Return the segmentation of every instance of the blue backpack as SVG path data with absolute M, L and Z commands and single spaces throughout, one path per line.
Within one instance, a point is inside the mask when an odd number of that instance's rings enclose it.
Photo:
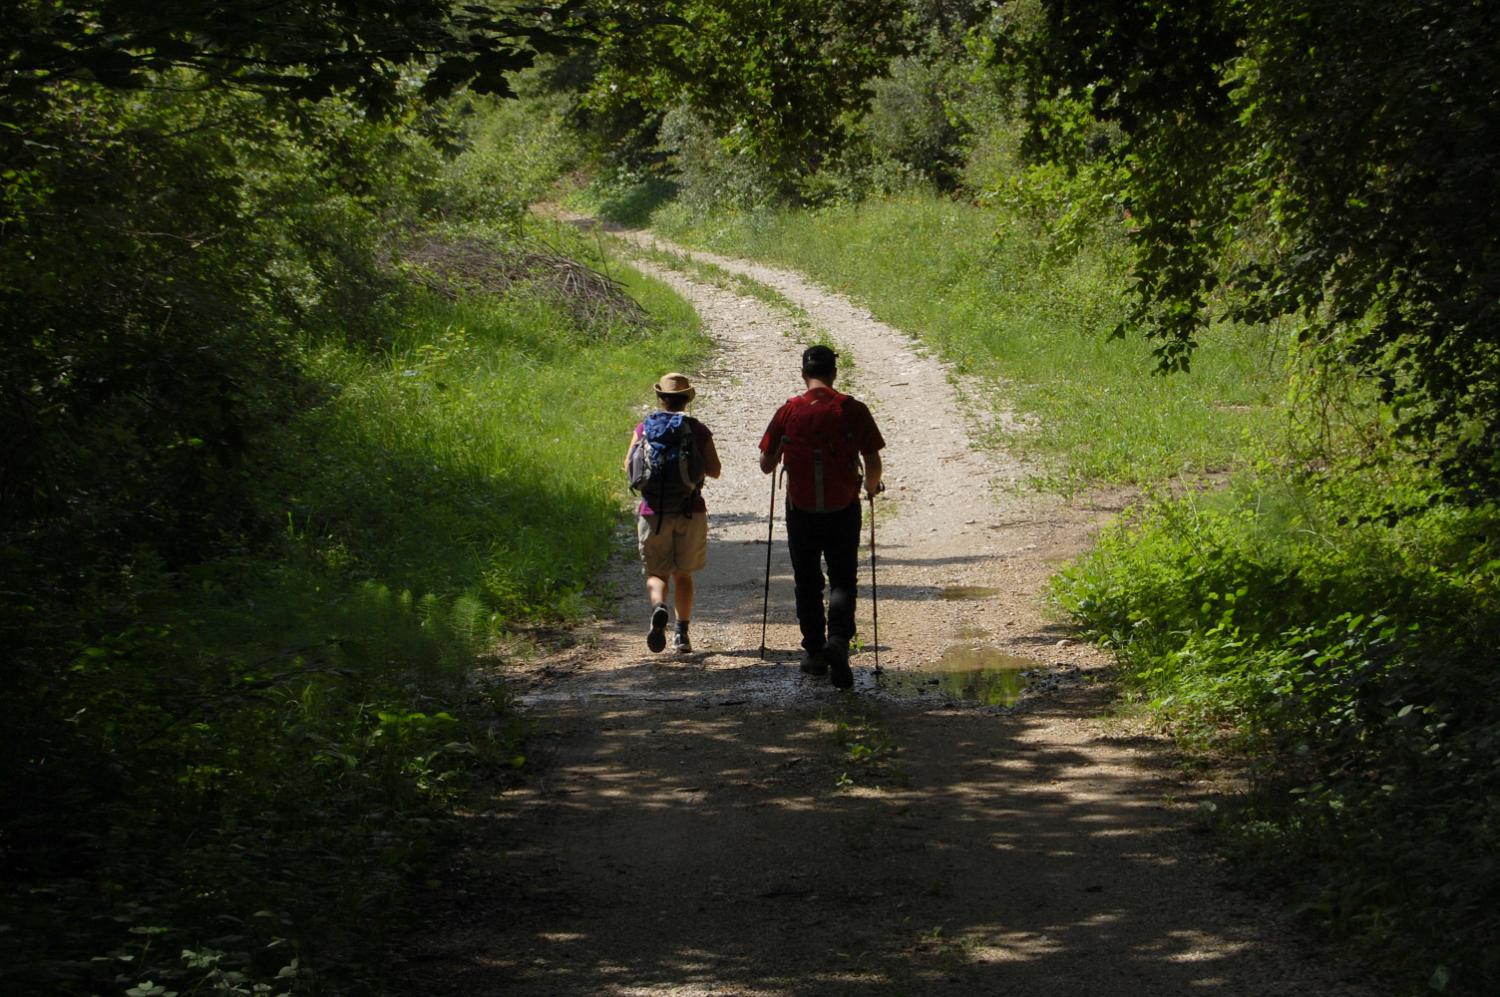
M 670 514 L 690 514 L 705 477 L 704 462 L 690 418 L 679 412 L 655 411 L 643 421 L 642 433 L 630 451 L 628 462 L 630 488 L 641 494 L 656 514 L 656 530 L 660 529 L 662 515 Z

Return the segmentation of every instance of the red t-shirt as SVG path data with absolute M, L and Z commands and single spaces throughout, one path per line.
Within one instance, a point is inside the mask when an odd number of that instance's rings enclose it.
M 686 421 L 692 429 L 700 453 L 706 453 L 708 444 L 712 439 L 712 433 L 704 424 L 690 416 L 685 416 Z M 706 504 L 700 489 L 694 499 L 691 511 L 695 513 L 707 513 Z M 643 496 L 638 507 L 638 515 L 647 517 L 656 515 L 654 511 Z M 634 436 L 638 439 L 643 433 L 644 423 L 638 423 L 634 431 Z
M 804 394 L 788 400 L 773 416 L 760 443 L 762 453 L 773 453 L 781 443 L 786 431 L 789 412 L 800 404 L 824 402 L 842 399 L 843 432 L 852 442 L 857 452 L 863 454 L 882 450 L 885 443 L 869 409 L 863 402 L 829 388 L 819 386 L 807 390 Z M 797 479 L 796 474 L 788 474 L 788 500 L 800 510 L 816 509 L 815 482 Z M 846 478 L 841 484 L 857 499 L 861 481 L 857 467 L 852 463 L 840 472 Z

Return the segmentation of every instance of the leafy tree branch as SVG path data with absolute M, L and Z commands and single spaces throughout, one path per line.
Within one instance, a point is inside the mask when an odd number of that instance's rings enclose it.
M 1008 5 L 1000 20 L 997 58 L 1014 67 L 1030 120 L 1032 151 L 1076 164 L 1102 156 L 1121 168 L 1116 204 L 1131 217 L 1136 257 L 1135 305 L 1125 326 L 1153 338 L 1161 370 L 1187 370 L 1200 332 L 1210 321 L 1294 318 L 1322 363 L 1354 369 L 1373 384 L 1394 418 L 1397 436 L 1465 502 L 1500 499 L 1500 212 L 1491 193 L 1500 179 L 1499 67 L 1491 55 L 1500 44 L 1500 17 L 1485 4 L 1326 0 L 1140 3 L 1043 0 Z M 1090 143 L 1090 123 L 1107 123 L 1115 137 Z

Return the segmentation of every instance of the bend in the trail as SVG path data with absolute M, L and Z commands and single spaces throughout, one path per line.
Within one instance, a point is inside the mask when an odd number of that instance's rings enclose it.
M 424 912 L 430 925 L 392 983 L 398 993 L 473 997 L 587 995 L 638 997 L 990 994 L 1032 997 L 1301 997 L 1369 997 L 1373 992 L 1334 960 L 1319 959 L 1276 913 L 1225 887 L 1192 808 L 1214 794 L 1173 767 L 1161 741 L 1101 719 L 1113 697 L 1098 653 L 1068 641 L 1040 609 L 1044 582 L 1062 559 L 1083 548 L 1105 510 L 1010 488 L 1026 471 L 1004 455 L 975 446 L 966 407 L 981 398 L 908 338 L 834 295 L 784 271 L 693 253 L 727 270 L 750 275 L 799 305 L 855 359 L 857 394 L 871 402 L 885 434 L 890 501 L 878 501 L 881 680 L 872 676 L 873 647 L 855 656 L 856 690 L 845 694 L 797 671 L 797 636 L 781 527 L 772 546 L 766 659 L 759 657 L 770 481 L 758 472 L 756 444 L 775 406 L 801 388 L 792 322 L 772 307 L 646 260 L 634 261 L 690 299 L 719 347 L 697 378 L 695 412 L 714 430 L 726 473 L 708 488 L 712 551 L 698 585 L 691 658 L 652 655 L 645 646 L 646 602 L 632 549 L 611 570 L 614 606 L 568 649 L 503 669 L 532 716 L 534 777 L 468 819 L 468 841 Z M 944 696 L 937 670 L 955 667 L 952 648 L 1015 654 L 1047 678 L 1012 711 Z M 874 642 L 868 586 L 857 614 L 862 635 Z
M 910 336 L 875 319 L 868 311 L 790 271 L 685 249 L 642 232 L 616 232 L 627 244 L 674 253 L 759 282 L 804 311 L 811 323 L 842 350 L 854 375 L 842 386 L 870 404 L 888 444 L 883 454 L 888 492 L 874 504 L 877 591 L 871 587 L 869 507 L 865 507 L 856 674 L 860 689 L 880 696 L 888 687 L 871 681 L 878 610 L 880 665 L 896 670 L 997 657 L 1054 676 L 1056 667 L 1096 668 L 1104 661 L 1093 649 L 1073 643 L 1045 614 L 1040 595 L 1047 575 L 1086 545 L 1090 531 L 1114 505 L 1071 503 L 1022 487 L 1031 470 L 1005 452 L 980 445 L 990 426 L 1014 424 L 981 383 L 963 380 Z M 693 303 L 718 346 L 713 359 L 698 375 L 694 413 L 713 429 L 725 472 L 704 489 L 710 512 L 710 559 L 696 583 L 693 665 L 703 672 L 728 672 L 705 686 L 701 672 L 686 681 L 644 650 L 644 597 L 624 598 L 614 618 L 603 621 L 570 680 L 560 681 L 558 665 L 527 695 L 555 700 L 580 695 L 705 695 L 733 677 L 738 694 L 779 699 L 811 690 L 782 666 L 799 651 L 783 532 L 784 492 L 776 496 L 772 530 L 770 480 L 758 468 L 758 441 L 778 404 L 802 389 L 795 324 L 784 310 L 641 256 L 632 265 L 667 283 Z M 639 565 L 626 555 L 611 574 L 617 590 L 641 591 Z M 762 618 L 770 667 L 761 666 Z M 773 536 L 767 595 L 767 535 Z

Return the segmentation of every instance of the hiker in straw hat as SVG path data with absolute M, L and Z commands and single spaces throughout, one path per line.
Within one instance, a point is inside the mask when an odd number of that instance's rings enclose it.
M 703 423 L 684 412 L 696 393 L 687 376 L 676 372 L 664 374 L 654 386 L 659 408 L 636 426 L 624 461 L 632 489 L 639 492 L 637 535 L 651 608 L 646 644 L 653 653 L 664 650 L 669 619 L 668 598 L 671 594 L 676 620 L 672 641 L 674 652 L 680 655 L 692 653 L 689 630 L 694 598 L 694 573 L 705 566 L 707 546 L 707 508 L 701 492 L 704 478 L 719 478 L 722 469 L 711 432 Z

